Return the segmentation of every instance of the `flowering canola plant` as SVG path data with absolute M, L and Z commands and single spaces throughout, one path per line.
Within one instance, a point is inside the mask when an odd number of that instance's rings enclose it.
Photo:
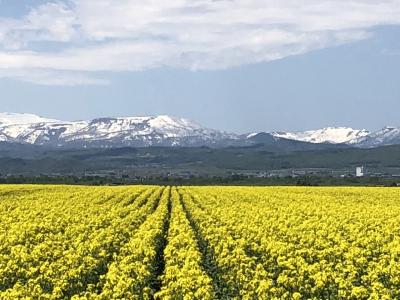
M 400 189 L 394 188 L 314 187 L 178 187 L 144 186 L 104 187 L 18 185 L 2 185 L 0 189 L 0 299 L 400 299 Z

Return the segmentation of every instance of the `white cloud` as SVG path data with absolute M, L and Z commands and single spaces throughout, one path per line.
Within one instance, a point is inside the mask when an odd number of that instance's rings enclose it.
M 56 3 L 50 3 L 40 6 L 35 9 L 31 10 L 29 14 L 22 19 L 0 19 L 0 41 L 4 48 L 16 50 L 29 47 L 31 42 L 71 42 L 73 38 L 77 33 L 75 26 L 78 23 L 75 23 L 75 12 L 71 10 L 63 3 L 58 2 Z
M 144 0 L 71 0 L 67 3 L 53 2 L 35 8 L 22 19 L 0 19 L 0 72 L 15 70 L 9 74 L 23 72 L 26 80 L 32 72 L 32 78 L 45 71 L 52 74 L 49 79 L 55 80 L 57 73 L 63 79 L 67 73 L 85 72 L 85 80 L 69 81 L 73 84 L 84 84 L 99 83 L 98 79 L 89 80 L 87 72 L 106 71 L 135 71 L 166 66 L 197 70 L 209 70 L 229 68 L 241 65 L 274 60 L 315 50 L 356 41 L 367 38 L 372 27 L 380 25 L 400 24 L 400 0 L 279 0 L 217 0 L 170 0 L 166 1 Z M 50 51 L 44 43 L 57 43 L 56 50 Z
M 0 78 L 13 79 L 18 79 L 16 80 L 32 83 L 39 85 L 62 86 L 90 85 L 107 85 L 110 83 L 109 80 L 94 77 L 83 72 L 75 72 L 63 71 L 57 70 L 57 71 L 42 69 L 18 69 L 6 70 L 0 69 Z

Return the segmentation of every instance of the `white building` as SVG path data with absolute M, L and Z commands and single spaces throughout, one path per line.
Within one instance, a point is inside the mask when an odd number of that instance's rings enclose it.
M 364 167 L 362 166 L 360 167 L 356 167 L 356 177 L 364 177 L 365 173 L 364 171 Z

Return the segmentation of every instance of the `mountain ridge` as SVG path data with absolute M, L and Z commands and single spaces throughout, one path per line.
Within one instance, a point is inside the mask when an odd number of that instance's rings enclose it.
M 56 146 L 99 147 L 124 146 L 171 146 L 188 145 L 199 146 L 205 144 L 216 144 L 228 140 L 236 140 L 239 136 L 221 131 L 206 128 L 186 119 L 164 115 L 139 117 L 106 117 L 80 121 L 64 121 L 44 118 L 30 114 L 0 113 L 0 140 L 6 142 L 16 142 L 40 145 Z
M 355 129 L 348 127 L 328 127 L 316 130 L 298 131 L 292 131 L 258 132 L 242 135 L 204 127 L 190 120 L 166 115 L 131 117 L 103 117 L 90 120 L 72 121 L 65 121 L 41 117 L 33 114 L 5 113 L 0 113 L 0 141 L 12 143 L 23 143 L 35 145 L 63 147 L 118 147 L 131 146 L 135 147 L 158 146 L 182 146 L 186 147 L 207 146 L 216 147 L 239 146 L 250 146 L 260 142 L 278 145 L 288 145 L 302 148 L 306 144 L 296 143 L 292 141 L 314 144 L 346 144 L 350 146 L 365 148 L 371 148 L 386 145 L 400 144 L 400 128 L 389 126 L 374 132 L 363 129 Z M 311 145 L 307 148 L 316 148 Z
M 367 130 L 363 129 L 354 129 L 350 127 L 328 127 L 320 129 L 304 131 L 300 132 L 273 132 L 272 134 L 275 136 L 291 139 L 314 143 L 352 143 L 353 140 L 369 135 L 371 132 Z

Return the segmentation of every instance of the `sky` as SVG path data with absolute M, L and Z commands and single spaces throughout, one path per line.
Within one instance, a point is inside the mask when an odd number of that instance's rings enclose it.
M 304 130 L 333 126 L 344 126 L 377 130 L 387 125 L 400 126 L 399 112 L 400 108 L 400 0 L 198 0 L 170 0 L 166 1 L 144 0 L 73 0 L 57 1 L 35 0 L 0 0 L 0 111 L 34 113 L 42 116 L 67 120 L 88 119 L 107 116 L 136 116 L 165 114 L 188 118 L 208 127 L 241 133 L 257 131 Z

